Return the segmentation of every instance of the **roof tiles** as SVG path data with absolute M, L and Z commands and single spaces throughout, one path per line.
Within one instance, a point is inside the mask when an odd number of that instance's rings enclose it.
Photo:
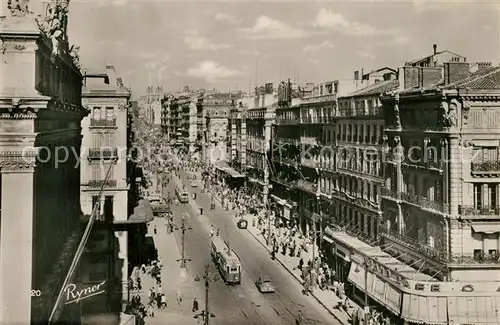
M 388 80 L 380 82 L 379 82 L 353 92 L 343 97 L 347 97 L 364 96 L 380 94 L 390 91 L 391 91 L 397 88 L 399 84 L 399 80 Z

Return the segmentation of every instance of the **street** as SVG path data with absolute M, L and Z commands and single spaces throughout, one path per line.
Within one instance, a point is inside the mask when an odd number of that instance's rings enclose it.
M 227 286 L 220 280 L 210 283 L 210 311 L 216 316 L 210 320 L 214 324 L 295 324 L 296 317 L 301 309 L 304 319 L 303 324 L 336 324 L 335 319 L 311 297 L 302 295 L 302 286 L 285 270 L 275 261 L 271 260 L 268 252 L 245 230 L 241 230 L 236 227 L 232 211 L 224 211 L 218 207 L 214 210 L 210 210 L 210 198 L 208 194 L 200 194 L 200 189 L 191 187 L 185 173 L 181 171 L 180 175 L 190 193 L 196 192 L 198 196 L 195 203 L 191 198 L 189 204 L 172 205 L 172 209 L 176 225 L 180 227 L 182 214 L 187 214 L 186 223 L 191 229 L 187 230 L 185 240 L 185 257 L 191 260 L 187 262 L 187 272 L 188 280 L 196 283 L 200 290 L 192 291 L 191 296 L 183 293 L 184 303 L 190 306 L 195 294 L 202 310 L 205 304 L 203 278 L 200 282 L 194 281 L 197 275 L 202 279 L 206 263 L 210 266 L 211 275 L 219 275 L 210 257 L 209 225 L 211 224 L 220 229 L 220 236 L 227 241 L 239 257 L 242 265 L 242 284 L 235 286 Z M 261 294 L 253 283 L 260 276 L 265 276 L 271 279 L 276 288 L 276 292 L 269 294 Z M 174 195 L 176 183 L 174 175 L 164 191 Z M 182 240 L 181 230 L 175 230 L 175 237 L 179 247 Z M 199 207 L 204 207 L 204 214 L 199 216 Z M 160 232 L 168 236 L 165 229 Z M 169 282 L 168 274 L 164 279 Z

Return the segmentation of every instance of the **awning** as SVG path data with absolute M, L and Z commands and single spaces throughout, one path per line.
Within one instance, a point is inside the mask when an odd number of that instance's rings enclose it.
M 500 232 L 500 223 L 487 222 L 485 223 L 473 223 L 471 226 L 475 232 L 479 233 L 492 234 Z
M 409 294 L 405 293 L 403 296 L 402 310 L 401 317 L 408 321 L 416 323 L 435 324 L 447 324 L 447 296 L 421 296 L 414 294 Z
M 500 296 L 450 296 L 448 299 L 448 313 L 450 324 L 500 324 Z
M 138 202 L 138 205 L 134 209 L 133 214 L 126 220 L 115 220 L 113 224 L 134 224 L 147 223 L 153 221 L 153 213 L 152 208 L 148 200 L 143 199 Z
M 273 194 L 272 194 L 269 196 L 279 204 L 288 208 L 288 209 L 292 209 L 294 207 L 285 199 L 283 199 Z
M 231 167 L 230 167 L 226 161 L 222 161 L 220 160 L 216 162 L 215 163 L 215 168 L 221 171 L 226 173 L 230 176 L 234 178 L 242 178 L 246 176 L 238 172 Z
M 323 241 L 324 240 L 329 243 L 332 244 L 335 242 L 330 238 L 328 236 L 324 235 L 323 237 Z
M 390 310 L 396 315 L 400 315 L 400 312 L 402 295 L 401 291 L 381 278 L 369 271 L 365 277 L 365 266 L 359 264 L 352 260 L 350 272 L 347 279 L 359 289 L 366 292 L 373 299 L 377 301 Z M 366 286 L 367 290 L 364 290 Z

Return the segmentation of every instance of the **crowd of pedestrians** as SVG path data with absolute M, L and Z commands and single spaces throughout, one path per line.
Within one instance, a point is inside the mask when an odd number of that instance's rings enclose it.
M 181 156 L 178 167 L 174 172 L 178 175 L 179 168 L 194 174 L 201 173 L 201 189 L 212 194 L 212 207 L 216 206 L 213 200 L 218 200 L 224 209 L 234 211 L 237 218 L 250 215 L 252 219 L 252 225 L 257 227 L 263 237 L 267 239 L 269 230 L 267 218 L 271 218 L 271 232 L 272 256 L 280 254 L 298 258 L 299 262 L 296 268 L 301 271 L 304 282 L 303 294 L 308 295 L 314 287 L 323 291 L 330 291 L 337 297 L 338 304 L 333 308 L 347 312 L 352 308 L 349 298 L 346 293 L 345 284 L 339 280 L 334 271 L 326 262 L 321 252 L 315 252 L 315 258 L 313 259 L 311 240 L 308 235 L 301 232 L 299 225 L 283 222 L 265 207 L 263 198 L 254 191 L 247 187 L 231 188 L 215 175 L 213 167 L 205 165 L 195 160 L 190 159 L 186 156 Z M 367 317 L 367 325 L 394 324 L 389 314 L 373 308 Z M 364 310 L 358 307 L 350 315 L 352 324 L 364 324 L 365 320 Z M 210 225 L 210 236 L 218 235 L 219 230 Z

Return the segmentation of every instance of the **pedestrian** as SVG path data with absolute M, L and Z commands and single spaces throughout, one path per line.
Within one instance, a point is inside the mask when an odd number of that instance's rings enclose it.
M 179 289 L 177 292 L 177 303 L 180 305 L 182 301 L 181 291 Z
M 155 224 L 154 229 L 154 233 L 156 236 L 157 232 L 157 228 Z
M 162 309 L 167 307 L 167 298 L 165 294 L 161 294 L 161 307 Z
M 152 305 L 151 304 L 148 308 L 148 310 L 147 315 L 152 318 L 154 317 L 154 309 Z
M 137 281 L 137 290 L 140 290 L 138 291 L 142 290 L 141 279 L 139 276 L 136 281 Z
M 199 308 L 199 306 L 196 296 L 193 300 L 192 312 L 197 312 Z

